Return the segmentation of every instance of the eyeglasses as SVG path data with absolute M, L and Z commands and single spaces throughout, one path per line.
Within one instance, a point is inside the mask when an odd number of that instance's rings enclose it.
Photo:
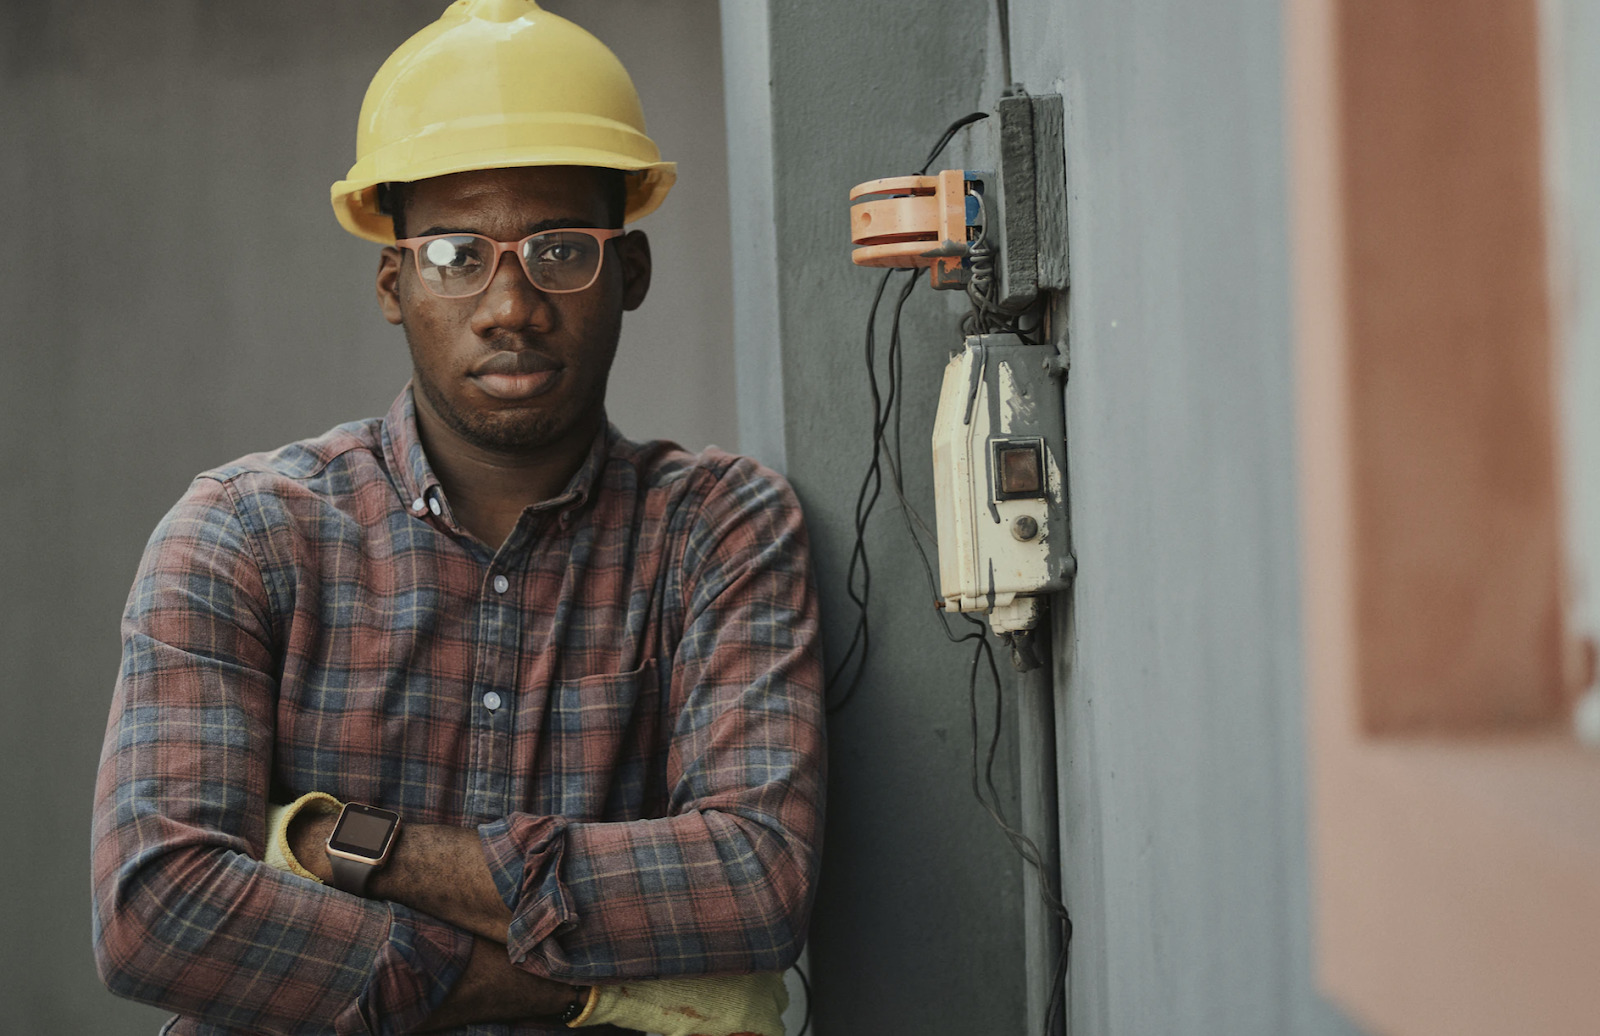
M 503 242 L 478 234 L 443 234 L 397 240 L 396 245 L 411 250 L 422 286 L 434 296 L 454 299 L 474 296 L 488 289 L 504 252 L 514 252 L 531 283 L 545 293 L 569 293 L 585 290 L 597 280 L 604 253 L 604 242 L 625 234 L 623 229 L 564 228 L 537 233 L 513 242 Z

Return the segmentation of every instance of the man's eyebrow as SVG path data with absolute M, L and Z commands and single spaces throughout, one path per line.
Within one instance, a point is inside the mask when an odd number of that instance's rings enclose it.
M 569 228 L 583 228 L 589 226 L 592 221 L 574 217 L 563 217 L 545 220 L 535 224 L 527 229 L 527 234 L 532 234 L 552 229 Z
M 524 228 L 523 237 L 553 229 L 572 228 L 589 228 L 589 221 L 575 217 L 558 217 L 540 221 Z M 489 237 L 480 230 L 444 225 L 435 225 L 414 236 L 421 237 L 455 234 L 472 234 Z

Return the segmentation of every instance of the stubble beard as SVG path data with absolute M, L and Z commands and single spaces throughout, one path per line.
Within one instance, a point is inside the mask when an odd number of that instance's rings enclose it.
M 414 386 L 424 395 L 431 408 L 449 429 L 465 441 L 484 450 L 510 454 L 523 454 L 550 446 L 566 431 L 552 414 L 506 413 L 472 413 L 455 406 L 450 397 L 423 373 L 408 324 L 402 323 L 402 329 L 411 348 Z M 598 409 L 602 407 L 610 366 L 620 334 L 620 320 L 612 332 L 610 354 L 594 406 Z M 574 423 L 583 423 L 585 415 L 578 414 Z
M 547 446 L 556 436 L 556 422 L 549 416 L 500 414 L 496 415 L 470 414 L 462 411 L 419 370 L 414 369 L 413 382 L 426 398 L 429 405 L 448 428 L 465 441 L 482 449 L 502 453 L 524 453 Z M 506 420 L 494 420 L 498 415 Z

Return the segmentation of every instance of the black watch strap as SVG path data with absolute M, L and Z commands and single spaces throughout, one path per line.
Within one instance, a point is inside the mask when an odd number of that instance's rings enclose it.
M 330 854 L 328 858 L 332 871 L 332 886 L 353 895 L 365 897 L 368 882 L 376 866 L 370 863 L 364 863 Z
M 576 988 L 575 994 L 573 999 L 559 1017 L 559 1021 L 570 1026 L 585 1010 L 590 996 L 590 987 L 581 986 Z

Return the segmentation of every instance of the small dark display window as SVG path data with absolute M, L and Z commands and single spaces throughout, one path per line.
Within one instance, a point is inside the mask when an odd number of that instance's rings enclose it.
M 992 444 L 993 458 L 992 468 L 996 500 L 1037 498 L 1045 496 L 1044 484 L 1043 439 L 994 440 Z
M 352 804 L 346 808 L 338 825 L 329 840 L 329 847 L 342 852 L 375 857 L 381 855 L 399 822 L 398 813 L 374 807 Z

